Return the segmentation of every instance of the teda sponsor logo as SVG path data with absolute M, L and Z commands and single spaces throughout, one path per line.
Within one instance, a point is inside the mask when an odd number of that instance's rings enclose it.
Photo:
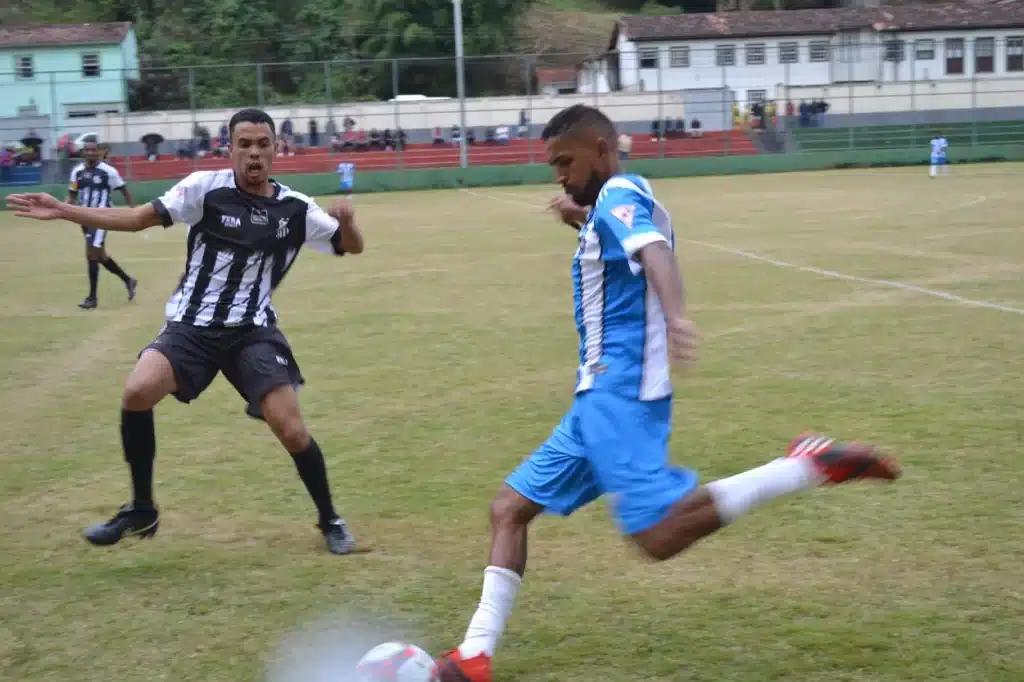
M 230 228 L 241 228 L 241 222 L 240 218 L 232 216 L 223 215 L 221 218 L 222 226 Z

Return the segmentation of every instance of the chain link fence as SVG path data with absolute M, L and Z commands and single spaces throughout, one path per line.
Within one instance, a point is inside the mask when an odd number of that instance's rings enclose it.
M 281 135 L 277 173 L 332 172 L 343 156 L 362 169 L 423 168 L 459 165 L 459 144 L 469 143 L 469 165 L 544 163 L 540 132 L 555 111 L 579 102 L 602 108 L 623 134 L 623 156 L 643 158 L 923 146 L 940 131 L 966 144 L 1020 144 L 1024 138 L 1024 40 L 1013 38 L 965 48 L 947 40 L 892 41 L 864 46 L 816 41 L 766 44 L 747 41 L 700 50 L 686 45 L 666 45 L 598 56 L 581 54 L 503 55 L 465 58 L 466 100 L 457 99 L 455 58 L 204 65 L 181 68 L 144 68 L 130 74 L 109 70 L 85 80 L 80 72 L 19 72 L 0 79 L 0 140 L 22 160 L 34 153 L 51 181 L 68 172 L 86 136 L 95 136 L 129 179 L 174 178 L 197 169 L 225 166 L 227 120 L 241 107 L 263 107 L 276 119 Z M 464 112 L 467 130 L 457 127 Z

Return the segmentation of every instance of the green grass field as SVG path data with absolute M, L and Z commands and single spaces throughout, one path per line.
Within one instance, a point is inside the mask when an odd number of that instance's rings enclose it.
M 167 401 L 158 408 L 157 498 L 165 515 L 156 540 L 103 550 L 85 545 L 79 532 L 127 499 L 127 474 L 118 443 L 119 395 L 137 351 L 160 330 L 162 307 L 183 264 L 184 228 L 111 237 L 110 252 L 141 281 L 139 300 L 129 305 L 117 280 L 103 272 L 98 311 L 77 310 L 86 286 L 80 233 L 75 225 L 27 223 L 0 213 L 0 385 L 3 389 L 0 435 L 0 679 L 21 682 L 237 681 L 258 679 L 282 638 L 307 621 L 344 610 L 398 622 L 432 652 L 457 645 L 477 600 L 488 543 L 486 506 L 507 472 L 545 438 L 570 402 L 576 355 L 568 272 L 574 236 L 539 211 L 551 187 L 358 196 L 367 253 L 340 261 L 306 251 L 275 300 L 307 380 L 303 410 L 326 453 L 340 507 L 369 554 L 337 558 L 323 552 L 309 502 L 289 459 L 222 378 L 191 407 Z M 648 565 L 620 540 L 601 503 L 568 520 L 543 518 L 535 527 L 529 572 L 498 658 L 498 681 L 998 682 L 1024 679 L 1022 432 L 1024 428 L 1024 239 L 1019 212 L 1022 165 L 954 167 L 949 178 L 929 182 L 925 168 L 667 180 L 654 186 L 675 216 L 692 315 L 705 335 L 698 365 L 678 378 L 673 457 L 713 479 L 780 456 L 790 438 L 808 428 L 885 443 L 904 458 L 907 474 L 896 486 L 848 486 L 775 502 L 670 563 Z M 914 284 L 931 293 L 836 276 Z

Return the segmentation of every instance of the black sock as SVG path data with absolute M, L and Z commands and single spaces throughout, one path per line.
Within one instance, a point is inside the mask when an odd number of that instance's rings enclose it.
M 111 273 L 119 277 L 122 281 L 126 283 L 130 280 L 130 276 L 126 273 L 123 270 L 111 257 L 102 262 L 103 266 Z
M 121 426 L 122 442 L 125 460 L 130 465 L 133 491 L 133 502 L 136 507 L 153 507 L 152 481 L 156 446 L 153 410 L 139 411 L 129 411 L 122 408 Z
M 97 262 L 93 261 L 88 261 L 89 293 L 89 299 L 96 299 L 97 295 L 97 289 L 99 273 L 99 266 Z
M 321 451 L 315 440 L 311 438 L 309 444 L 305 450 L 299 453 L 291 453 L 298 473 L 318 510 L 321 524 L 325 524 L 339 517 L 333 506 L 327 476 L 325 460 Z

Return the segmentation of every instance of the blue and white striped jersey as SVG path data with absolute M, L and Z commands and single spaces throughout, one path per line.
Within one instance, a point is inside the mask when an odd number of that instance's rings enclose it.
M 580 363 L 577 373 L 576 393 L 594 389 L 605 390 L 643 401 L 657 400 L 672 394 L 665 319 L 659 298 L 647 281 L 637 254 L 644 247 L 656 242 L 666 242 L 674 249 L 674 235 L 669 213 L 655 198 L 647 179 L 634 175 L 617 175 L 608 180 L 579 235 L 579 247 L 573 261 L 575 320 L 580 339 Z

